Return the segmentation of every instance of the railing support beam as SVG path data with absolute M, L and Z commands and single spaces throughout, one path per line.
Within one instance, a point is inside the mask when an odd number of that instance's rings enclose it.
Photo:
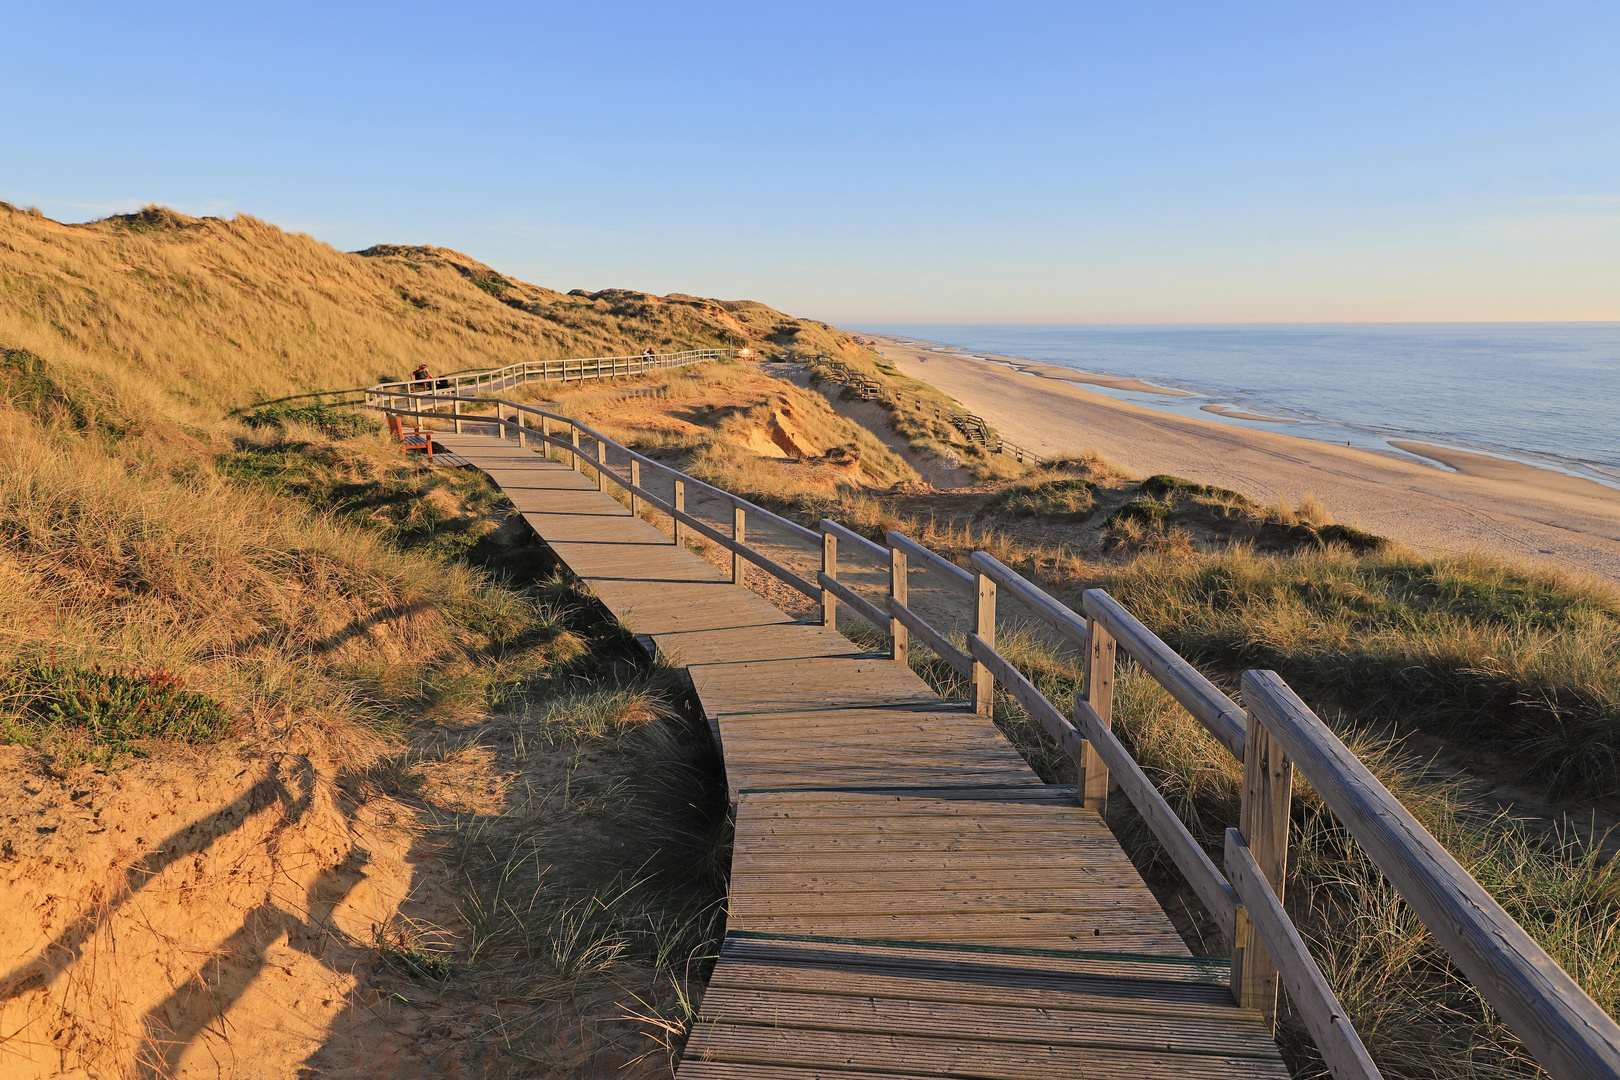
M 837 536 L 829 531 L 822 531 L 822 572 L 829 579 L 836 581 L 838 557 L 837 552 Z M 823 588 L 821 593 L 822 601 L 822 626 L 836 630 L 837 618 L 837 598 L 830 589 Z
M 1250 854 L 1280 904 L 1284 899 L 1293 771 L 1292 761 L 1251 710 L 1247 720 L 1239 830 Z M 1275 961 L 1263 945 L 1246 907 L 1238 906 L 1231 969 L 1233 996 L 1241 1007 L 1258 1010 L 1269 1027 L 1275 1029 L 1279 975 Z
M 1096 619 L 1088 622 L 1084 687 L 1084 697 L 1103 727 L 1110 727 L 1116 665 L 1116 643 L 1112 635 Z M 1105 813 L 1110 779 L 1108 769 L 1090 741 L 1082 741 L 1077 780 L 1078 794 L 1081 805 L 1100 814 Z
M 890 587 L 889 594 L 902 608 L 908 605 L 907 557 L 904 551 L 891 547 L 889 551 L 890 557 Z M 909 664 L 909 630 L 900 618 L 890 614 L 891 659 L 902 664 Z
M 996 583 L 981 571 L 975 574 L 976 588 L 975 633 L 986 645 L 993 649 L 995 645 L 996 621 Z M 993 712 L 994 675 L 987 666 L 975 659 L 972 670 L 972 679 L 975 711 L 979 716 L 991 717 Z

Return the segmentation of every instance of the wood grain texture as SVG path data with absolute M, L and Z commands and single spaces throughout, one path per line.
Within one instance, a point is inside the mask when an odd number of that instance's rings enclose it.
M 1085 648 L 1088 631 L 1085 620 L 1067 607 L 987 553 L 980 551 L 972 554 L 970 561 L 975 570 L 985 574 L 1038 617 L 1078 647 Z
M 867 653 L 827 626 L 796 621 L 631 513 L 576 471 L 493 437 L 449 435 L 450 448 L 490 474 L 550 547 L 627 627 L 689 673 L 706 716 L 718 733 L 737 818 L 726 938 L 680 1069 L 682 1077 L 965 1076 L 1020 1078 L 1082 1076 L 1285 1078 L 1286 1070 L 1258 1015 L 1232 1004 L 1226 962 L 1193 957 L 1098 814 L 1075 805 L 1076 788 L 1043 784 L 989 720 L 938 696 L 890 652 Z M 865 612 L 886 629 L 897 619 L 949 659 L 969 660 L 945 641 L 916 633 L 913 614 L 889 595 Z M 836 583 L 836 553 L 823 572 Z
M 1227 875 L 1253 928 L 1280 972 L 1290 997 L 1336 1080 L 1375 1080 L 1382 1077 L 1331 988 L 1272 888 L 1264 871 L 1237 829 L 1226 832 L 1225 866 Z
M 1088 629 L 1083 692 L 1085 701 L 1102 728 L 1111 728 L 1113 699 L 1117 662 L 1115 639 L 1099 621 L 1091 619 Z M 1105 812 L 1109 785 L 1108 767 L 1087 740 L 1082 746 L 1078 763 L 1082 805 L 1099 813 Z
M 1273 671 L 1247 671 L 1242 680 L 1244 700 L 1334 813 L 1449 953 L 1451 957 L 1555 1080 L 1613 1080 L 1620 1075 L 1620 1025 L 1616 1024 L 1399 802 Z
M 1244 856 L 1255 861 L 1279 905 L 1285 894 L 1293 767 L 1282 747 L 1251 712 L 1247 716 L 1240 815 L 1240 835 L 1245 839 Z M 1233 989 L 1239 1003 L 1258 1010 L 1274 1024 L 1277 1008 L 1279 970 L 1246 910 L 1238 913 L 1233 941 Z

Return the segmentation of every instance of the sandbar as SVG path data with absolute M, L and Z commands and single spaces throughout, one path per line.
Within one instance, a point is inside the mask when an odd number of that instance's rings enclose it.
M 1235 410 L 1228 406 L 1216 404 L 1208 404 L 1200 407 L 1202 411 L 1231 418 L 1252 421 L 1275 423 L 1298 423 L 1295 419 L 1282 417 L 1266 416 Z
M 929 383 L 987 420 L 1006 437 L 1039 453 L 1056 457 L 1093 450 L 1123 469 L 1141 476 L 1162 472 L 1235 489 L 1265 503 L 1316 494 L 1339 520 L 1422 550 L 1458 553 L 1479 550 L 1526 561 L 1547 563 L 1620 581 L 1620 490 L 1544 469 L 1472 454 L 1445 461 L 1463 471 L 1455 472 L 1389 455 L 1225 423 L 1152 410 L 1087 390 L 1069 379 L 1029 378 L 1008 367 L 970 357 L 884 344 L 878 347 L 904 374 Z M 1440 447 L 1416 452 L 1433 456 Z
M 1390 445 L 1415 455 L 1439 461 L 1466 475 L 1544 486 L 1594 498 L 1612 498 L 1620 492 L 1598 482 L 1521 462 L 1424 443 L 1391 440 Z

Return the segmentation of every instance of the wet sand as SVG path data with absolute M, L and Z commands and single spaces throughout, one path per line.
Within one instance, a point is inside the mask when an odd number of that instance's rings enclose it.
M 1413 443 L 1400 448 L 1452 465 L 1458 473 L 1372 452 L 1147 410 L 1075 386 L 1068 368 L 1062 378 L 1051 378 L 968 357 L 885 343 L 878 349 L 907 375 L 926 381 L 981 416 L 1015 442 L 1052 457 L 1091 450 L 1135 474 L 1168 473 L 1236 489 L 1264 503 L 1316 494 L 1339 520 L 1418 548 L 1458 553 L 1481 550 L 1529 561 L 1550 563 L 1620 581 L 1620 490 L 1528 465 Z

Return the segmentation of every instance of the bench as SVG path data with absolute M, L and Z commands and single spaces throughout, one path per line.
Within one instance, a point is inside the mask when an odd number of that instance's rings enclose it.
M 425 451 L 430 462 L 433 458 L 434 449 L 430 429 L 421 426 L 403 425 L 397 415 L 389 414 L 387 420 L 389 430 L 401 443 L 403 453 L 408 456 L 411 451 Z

